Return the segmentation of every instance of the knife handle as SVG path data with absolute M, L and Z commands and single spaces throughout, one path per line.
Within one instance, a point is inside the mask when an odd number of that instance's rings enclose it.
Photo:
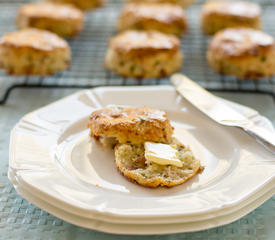
M 256 141 L 263 146 L 269 151 L 274 154 L 275 154 L 275 135 L 274 131 L 269 132 L 268 130 L 262 128 L 255 125 L 253 125 L 251 126 L 245 129 L 245 130 L 248 134 L 254 136 L 252 137 L 256 137 Z

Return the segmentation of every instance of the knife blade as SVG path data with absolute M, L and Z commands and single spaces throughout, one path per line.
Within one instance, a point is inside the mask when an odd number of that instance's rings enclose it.
M 171 82 L 175 87 L 178 93 L 191 103 L 194 106 L 213 120 L 218 123 L 227 126 L 238 127 L 242 129 L 255 138 L 258 143 L 259 143 L 275 155 L 275 134 L 268 131 L 264 128 L 255 125 L 253 122 L 243 115 L 236 111 L 225 103 L 222 100 L 201 87 L 196 83 L 184 75 L 182 74 L 174 74 L 171 78 Z

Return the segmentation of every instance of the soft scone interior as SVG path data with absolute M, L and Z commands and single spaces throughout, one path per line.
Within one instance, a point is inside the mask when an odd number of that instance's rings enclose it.
M 185 146 L 181 143 L 174 141 L 171 145 L 177 152 L 178 160 L 182 163 L 181 167 L 169 164 L 165 165 L 158 164 L 145 158 L 145 149 L 143 144 L 139 145 L 120 144 L 115 147 L 115 152 L 116 164 L 121 173 L 130 180 L 144 186 L 151 187 L 165 186 L 170 187 L 183 183 L 198 173 L 201 167 L 200 165 L 200 161 L 195 158 L 190 148 Z

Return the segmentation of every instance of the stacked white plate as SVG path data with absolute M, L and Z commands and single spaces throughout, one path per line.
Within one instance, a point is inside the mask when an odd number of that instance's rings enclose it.
M 27 115 L 14 127 L 11 135 L 9 177 L 20 195 L 34 204 L 60 218 L 79 226 L 112 233 L 125 234 L 161 234 L 202 230 L 226 224 L 236 220 L 253 210 L 272 196 L 275 192 L 275 156 L 268 152 L 252 138 L 239 129 L 218 125 L 193 107 L 178 95 L 172 87 L 168 86 L 153 87 L 111 87 L 82 91 L 38 110 Z M 89 137 L 87 126 L 88 118 L 94 109 L 106 106 L 110 104 L 141 106 L 147 106 L 164 110 L 175 127 L 175 135 L 190 147 L 205 168 L 203 172 L 182 185 L 172 188 L 148 189 L 127 181 L 116 169 L 114 161 L 114 152 L 110 149 L 106 149 Z M 253 110 L 230 102 L 226 103 L 270 131 L 274 131 L 272 124 L 266 119 Z

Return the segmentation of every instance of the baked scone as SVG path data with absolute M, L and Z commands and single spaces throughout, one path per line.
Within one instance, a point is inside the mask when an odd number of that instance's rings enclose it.
M 275 74 L 275 46 L 273 37 L 258 30 L 246 28 L 228 28 L 217 33 L 210 42 L 207 54 L 207 59 L 211 67 L 218 72 L 225 74 L 234 75 L 240 78 L 249 78 L 256 79 L 262 77 L 266 77 Z
M 203 31 L 207 34 L 213 34 L 217 32 L 222 29 L 236 27 L 247 27 L 257 29 L 261 29 L 261 8 L 258 4 L 250 2 L 234 1 L 224 1 L 210 0 L 203 5 L 201 13 L 201 26 Z
M 120 16 L 117 25 L 118 32 L 129 29 L 138 30 L 154 30 L 169 34 L 180 36 L 186 31 L 187 26 L 187 22 L 186 17 L 184 11 L 180 6 L 168 4 L 152 4 L 132 3 L 126 5 L 123 9 Z
M 99 7 L 103 6 L 107 0 L 46 0 L 46 1 L 58 3 L 66 3 L 75 5 L 78 8 L 85 11 L 88 10 L 90 10 Z
M 55 34 L 47 31 L 35 29 L 26 29 L 5 34 L 0 40 L 0 67 L 6 70 L 7 73 L 15 75 L 48 75 L 60 71 L 68 69 L 70 65 L 71 57 L 70 48 L 66 41 L 59 37 Z
M 145 147 L 142 145 L 138 145 L 122 144 L 116 145 L 115 150 L 115 157 L 116 165 L 118 169 L 124 176 L 130 180 L 143 186 L 155 188 L 161 186 L 172 187 L 183 183 L 198 173 L 201 169 L 200 161 L 195 158 L 192 152 L 189 147 L 187 147 L 180 143 L 172 143 L 170 146 L 165 144 L 161 144 L 160 149 L 164 149 L 172 147 L 175 151 L 177 156 L 177 160 L 181 163 L 181 166 L 177 164 L 177 165 L 166 164 L 165 162 L 160 165 L 154 161 L 148 161 L 145 150 L 147 144 L 153 144 L 151 143 L 145 143 Z
M 183 58 L 180 48 L 180 41 L 173 35 L 168 35 L 154 31 L 136 31 L 130 30 L 121 33 L 110 39 L 109 46 L 105 58 L 105 66 L 110 70 L 127 77 L 145 78 L 162 77 L 167 76 L 179 70 L 182 64 Z
M 171 142 L 171 137 L 173 133 L 173 128 L 170 123 L 165 112 L 159 110 L 146 107 L 139 108 L 135 108 L 114 106 L 115 107 L 105 108 L 100 110 L 94 111 L 91 115 L 89 119 L 88 127 L 90 128 L 90 135 L 96 138 L 100 138 L 105 142 L 106 138 L 115 138 L 116 141 L 120 143 L 141 144 L 147 141 L 166 143 Z
M 18 13 L 16 24 L 20 29 L 27 28 L 35 28 L 47 30 L 55 33 L 63 37 L 71 37 L 77 35 L 83 28 L 84 14 L 77 8 L 72 5 L 66 4 L 59 4 L 47 2 L 39 2 L 37 3 L 28 3 L 23 5 L 20 9 Z
M 168 3 L 172 4 L 179 5 L 182 7 L 186 7 L 192 4 L 195 0 L 125 0 L 126 2 L 137 3 L 142 3 L 140 2 L 147 3 Z

